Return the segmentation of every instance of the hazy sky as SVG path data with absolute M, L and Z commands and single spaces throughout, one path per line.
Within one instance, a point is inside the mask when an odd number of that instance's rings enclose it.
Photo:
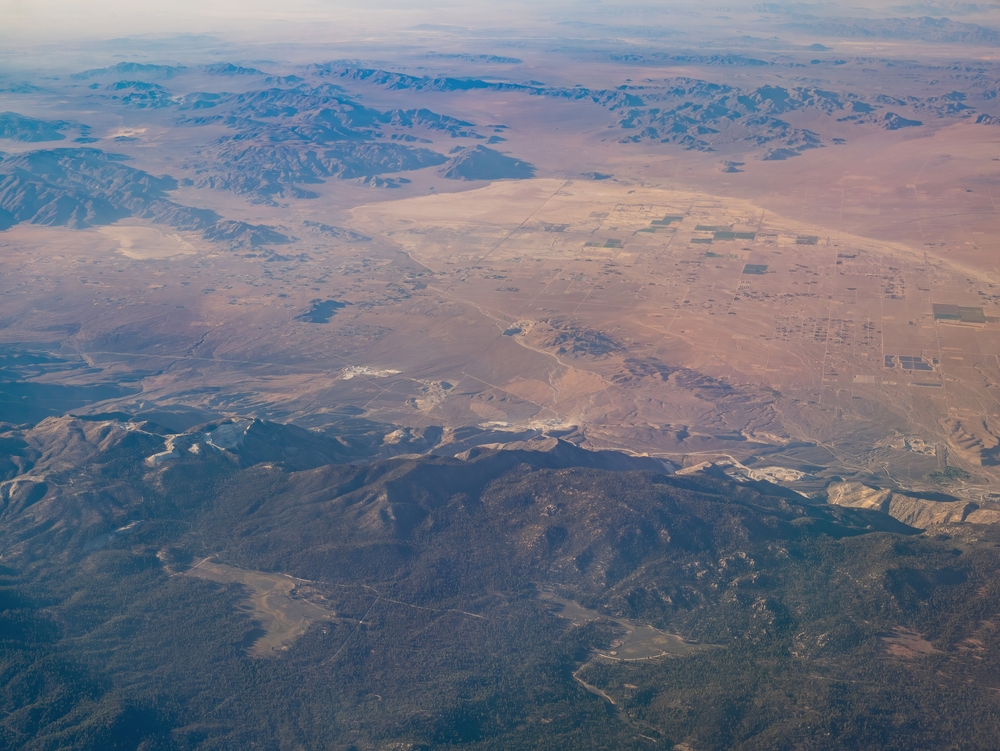
M 106 39 L 134 34 L 212 33 L 231 38 L 257 38 L 261 40 L 341 32 L 355 33 L 364 25 L 392 28 L 408 22 L 408 18 L 434 13 L 448 15 L 443 3 L 431 11 L 428 3 L 396 2 L 381 0 L 366 3 L 325 0 L 0 0 L 0 38 L 16 45 L 21 42 L 30 44 L 49 41 Z
M 270 37 L 294 38 L 303 34 L 314 39 L 318 35 L 396 29 L 421 23 L 487 24 L 504 16 L 510 21 L 523 16 L 529 8 L 538 8 L 538 3 L 510 2 L 459 2 L 451 0 L 100 0 L 0 0 L 0 38 L 11 44 L 77 39 L 106 39 L 128 34 L 171 33 L 213 33 L 240 38 L 253 37 L 265 42 Z M 564 7 L 572 3 L 554 3 L 547 8 Z M 583 6 L 594 4 L 582 1 L 575 4 Z
M 563 35 L 579 20 L 605 28 L 613 36 L 615 27 L 659 27 L 685 31 L 700 24 L 710 33 L 719 19 L 728 18 L 727 27 L 745 13 L 759 19 L 761 14 L 749 10 L 762 0 L 736 0 L 707 3 L 697 0 L 0 0 L 0 60 L 16 64 L 19 49 L 52 45 L 52 55 L 80 44 L 126 36 L 154 34 L 209 33 L 231 42 L 335 42 L 347 40 L 380 40 L 381 36 L 422 24 L 453 25 L 492 33 L 515 28 L 532 36 Z M 977 5 L 946 0 L 861 0 L 849 3 L 770 0 L 776 5 L 784 5 L 789 12 L 822 15 L 949 15 L 993 26 L 992 19 L 1000 16 L 992 0 Z

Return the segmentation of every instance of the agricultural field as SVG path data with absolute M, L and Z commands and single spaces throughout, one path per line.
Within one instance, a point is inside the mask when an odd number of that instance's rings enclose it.
M 424 407 L 447 421 L 483 419 L 515 426 L 531 420 L 578 426 L 593 445 L 625 447 L 667 457 L 716 452 L 742 457 L 811 442 L 840 472 L 887 473 L 905 482 L 919 482 L 949 457 L 990 478 L 1000 410 L 991 391 L 1000 372 L 1000 287 L 940 254 L 842 232 L 830 232 L 781 217 L 749 202 L 691 193 L 590 182 L 538 180 L 493 186 L 471 192 L 359 207 L 352 214 L 358 226 L 391 242 L 424 267 L 425 295 L 474 308 L 494 323 L 489 335 L 442 342 L 427 358 L 454 353 L 465 360 L 461 369 L 441 373 L 455 387 Z M 893 449 L 899 435 L 921 439 L 921 452 Z

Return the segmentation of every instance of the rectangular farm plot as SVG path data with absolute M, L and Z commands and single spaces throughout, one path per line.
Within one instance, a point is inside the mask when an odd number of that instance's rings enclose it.
M 932 363 L 928 362 L 921 356 L 915 356 L 899 355 L 898 359 L 901 369 L 905 370 L 922 371 L 933 371 Z
M 585 247 L 593 248 L 614 249 L 622 249 L 622 240 L 614 238 L 609 238 L 608 240 L 589 242 L 585 244 Z
M 934 320 L 953 321 L 964 323 L 976 323 L 985 324 L 986 320 L 983 308 L 978 306 L 960 306 L 952 304 L 940 304 L 934 303 L 933 308 Z
M 673 215 L 667 215 L 659 220 L 653 220 L 649 223 L 654 227 L 661 227 L 670 225 L 671 223 L 680 222 L 683 220 L 683 216 Z
M 767 271 L 769 265 L 763 264 L 748 264 L 745 265 L 742 273 L 745 275 L 764 275 Z

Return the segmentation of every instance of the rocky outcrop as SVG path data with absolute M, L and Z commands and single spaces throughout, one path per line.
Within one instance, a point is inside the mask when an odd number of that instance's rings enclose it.
M 832 485 L 827 489 L 828 503 L 840 506 L 881 511 L 910 526 L 924 528 L 935 525 L 966 522 L 973 523 L 994 523 L 1000 520 L 1000 512 L 982 509 L 975 502 L 958 500 L 950 501 L 939 501 L 911 496 L 885 489 L 875 488 L 856 482 L 845 482 Z
M 997 463 L 997 456 L 1000 451 L 1000 440 L 982 418 L 972 419 L 949 419 L 943 424 L 948 433 L 948 441 L 951 449 L 963 459 L 971 464 L 978 466 L 991 465 Z

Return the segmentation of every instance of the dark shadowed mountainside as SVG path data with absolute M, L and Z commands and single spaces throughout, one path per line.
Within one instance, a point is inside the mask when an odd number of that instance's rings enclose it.
M 547 451 L 478 449 L 460 458 L 417 456 L 350 464 L 351 442 L 261 421 L 221 421 L 174 433 L 151 423 L 111 415 L 83 420 L 60 418 L 0 434 L 5 479 L 0 484 L 0 646 L 6 678 L 0 690 L 0 738 L 7 747 L 96 749 L 127 740 L 129 747 L 189 749 L 268 744 L 286 736 L 305 748 L 646 748 L 650 739 L 711 749 L 769 749 L 777 738 L 811 748 L 940 746 L 944 731 L 919 721 L 929 693 L 941 711 L 958 712 L 969 721 L 948 730 L 948 740 L 978 747 L 996 732 L 996 632 L 983 621 L 1000 606 L 995 550 L 939 535 L 931 540 L 882 512 L 822 504 L 763 483 L 741 484 L 709 472 L 672 477 L 646 459 L 602 457 L 556 441 Z
M 534 176 L 535 170 L 532 165 L 481 145 L 476 145 L 464 149 L 451 159 L 441 170 L 441 174 L 448 179 L 469 180 L 526 179 Z
M 88 148 L 71 149 L 67 148 L 9 156 L 0 160 L 0 227 L 7 227 L 20 222 L 77 228 L 110 224 L 126 217 L 139 217 L 180 229 L 200 232 L 207 240 L 226 243 L 234 247 L 253 247 L 264 244 L 289 243 L 291 239 L 270 227 L 223 219 L 215 211 L 184 206 L 171 200 L 167 193 L 177 188 L 177 182 L 169 176 L 157 177 L 127 165 L 128 157 Z
M 0 138 L 21 142 L 41 142 L 65 140 L 65 135 L 61 132 L 70 124 L 66 122 L 46 120 L 30 117 L 14 112 L 2 112 L 0 116 Z

